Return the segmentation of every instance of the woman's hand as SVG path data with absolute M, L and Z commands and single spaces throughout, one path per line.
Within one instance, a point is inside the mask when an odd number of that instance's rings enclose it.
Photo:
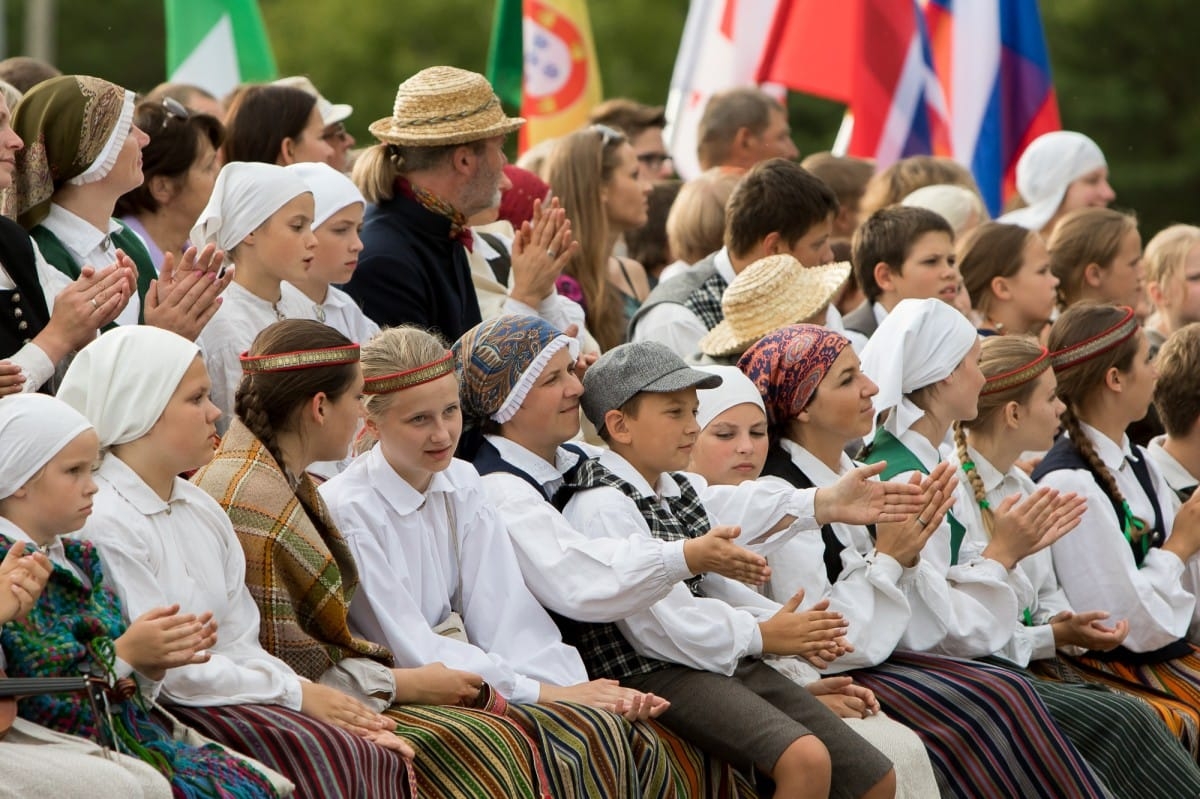
M 448 705 L 471 706 L 479 696 L 484 683 L 483 678 L 476 674 L 448 668 L 438 661 L 421 667 L 392 670 L 396 684 L 395 702 L 405 704 Z
M 361 738 L 368 740 L 408 758 L 415 757 L 415 751 L 409 742 L 395 734 L 395 722 L 383 715 L 376 713 L 358 700 L 332 687 L 301 680 L 302 700 L 301 712 L 305 715 L 333 725 Z
M 8 361 L 0 361 L 0 397 L 21 393 L 25 383 L 25 378 L 20 366 Z
M 146 324 L 170 330 L 194 341 L 221 305 L 219 296 L 233 279 L 234 271 L 232 267 L 221 272 L 225 254 L 210 243 L 201 251 L 189 246 L 177 268 L 173 253 L 166 253 L 157 279 L 151 282 L 145 298 L 144 316 Z
M 513 287 L 510 294 L 512 299 L 536 309 L 546 297 L 555 292 L 555 281 L 580 247 L 572 235 L 571 225 L 557 198 L 553 198 L 547 203 L 535 199 L 532 221 L 524 223 L 515 233 L 512 248 L 512 275 Z
M 908 516 L 921 510 L 923 506 L 920 487 L 912 484 L 873 480 L 886 468 L 886 461 L 856 468 L 840 477 L 833 485 L 817 489 L 814 501 L 814 511 L 818 523 L 841 522 L 851 524 L 871 524 L 883 522 L 901 522 Z
M 1072 530 L 1078 525 L 1086 508 L 1086 498 L 1073 493 L 1064 494 L 1047 487 L 1041 487 L 1027 497 L 1016 494 L 1008 497 L 993 510 L 994 526 L 992 539 L 982 553 L 984 557 L 995 560 L 1011 569 L 1022 559 L 1047 547 Z
M 770 570 L 764 557 L 737 545 L 732 541 L 741 533 L 738 526 L 716 526 L 701 536 L 687 541 L 683 547 L 686 564 L 692 574 L 712 572 L 734 580 L 752 585 L 762 585 L 770 578 Z
M 907 569 L 915 566 L 927 541 L 938 528 L 954 503 L 954 490 L 957 484 L 953 470 L 948 463 L 940 463 L 929 476 L 922 478 L 921 473 L 914 473 L 908 483 L 920 486 L 923 505 L 921 510 L 896 523 L 881 523 L 877 525 L 875 547 L 878 553 L 889 555 Z
M 82 348 L 95 338 L 97 330 L 113 322 L 125 308 L 136 290 L 136 264 L 119 249 L 116 262 L 100 271 L 89 265 L 83 266 L 79 277 L 56 295 L 47 325 L 33 340 L 56 365 L 69 354 Z
M 1128 633 L 1129 625 L 1127 620 L 1122 620 L 1111 626 L 1103 625 L 1101 621 L 1109 618 L 1110 614 L 1103 611 L 1076 613 L 1069 611 L 1063 611 L 1050 620 L 1056 647 L 1075 646 L 1094 651 L 1110 651 L 1120 645 Z
M 187 665 L 207 662 L 211 658 L 207 650 L 216 644 L 217 626 L 210 612 L 199 614 L 180 614 L 178 604 L 167 607 L 154 608 L 132 622 L 124 634 L 115 641 L 116 654 L 141 674 L 155 681 L 162 680 L 167 669 Z

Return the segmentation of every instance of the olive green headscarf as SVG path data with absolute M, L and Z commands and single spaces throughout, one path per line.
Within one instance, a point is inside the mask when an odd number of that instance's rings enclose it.
M 13 111 L 12 126 L 25 142 L 25 147 L 16 154 L 16 171 L 12 189 L 5 198 L 4 214 L 15 218 L 27 231 L 39 224 L 47 215 L 53 193 L 65 183 L 80 185 L 101 180 L 110 172 L 131 129 L 135 94 L 110 82 L 90 76 L 66 75 L 45 81 L 31 88 Z

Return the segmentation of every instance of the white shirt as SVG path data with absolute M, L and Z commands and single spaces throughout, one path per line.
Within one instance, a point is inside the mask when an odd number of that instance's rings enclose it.
M 1047 473 L 1038 484 L 1086 496 L 1087 507 L 1078 529 L 1051 545 L 1058 578 L 1073 607 L 1109 611 L 1112 621 L 1129 620 L 1129 633 L 1122 645 L 1135 652 L 1153 651 L 1186 636 L 1194 620 L 1197 604 L 1193 588 L 1197 574 L 1195 557 L 1186 565 L 1175 555 L 1158 547 L 1149 550 L 1140 569 L 1136 566 L 1129 542 L 1125 539 L 1109 499 L 1087 470 L 1061 470 Z M 1111 473 L 1134 515 L 1152 524 L 1154 516 L 1150 502 L 1125 459 L 1133 454 L 1124 435 L 1119 445 L 1091 426 L 1080 423 L 1099 457 Z M 1171 492 L 1152 460 L 1147 459 L 1168 536 L 1176 513 L 1170 500 Z
M 828 598 L 831 610 L 843 613 L 848 623 L 848 638 L 856 649 L 832 662 L 824 673 L 829 674 L 877 665 L 892 655 L 912 617 L 907 594 L 916 590 L 915 582 L 920 579 L 944 579 L 919 563 L 908 570 L 889 555 L 876 552 L 869 532 L 865 526 L 835 523 L 831 526 L 845 548 L 841 554 L 843 568 L 836 582 L 830 585 L 824 563 L 825 546 L 820 530 L 809 530 L 788 541 L 770 559 L 772 575 L 766 591 L 776 601 L 785 601 L 802 588 L 805 592 L 805 605 Z M 818 486 L 832 485 L 842 475 L 855 468 L 854 462 L 842 452 L 839 470 L 835 472 L 809 452 L 792 441 L 784 439 L 780 442 L 794 464 Z M 762 481 L 783 481 L 775 477 L 764 477 Z
M 290 284 L 284 284 L 303 296 L 312 306 L 312 318 L 334 328 L 356 344 L 365 345 L 380 329 L 377 323 L 365 316 L 362 310 L 348 294 L 332 285 L 328 287 L 325 299 L 322 303 L 314 303 L 298 289 Z
M 359 567 L 361 588 L 351 603 L 349 623 L 358 636 L 384 644 L 393 652 L 398 667 L 416 667 L 439 661 L 452 668 L 479 674 L 506 698 L 518 703 L 537 702 L 541 683 L 567 686 L 586 682 L 589 676 L 577 651 L 563 643 L 556 625 L 526 587 L 505 527 L 488 502 L 479 475 L 470 464 L 455 459 L 446 470 L 436 473 L 424 494 L 417 492 L 390 467 L 378 446 L 355 459 L 348 469 L 319 488 Z M 452 609 L 461 612 L 470 644 L 434 633 L 432 628 L 446 619 Z
M 57 366 L 39 346 L 30 341 L 15 353 L 4 360 L 8 361 L 19 366 L 25 379 L 22 392 L 36 392 L 54 376 Z M 52 313 L 55 299 L 59 293 L 73 282 L 62 272 L 46 261 L 35 242 L 31 239 L 34 253 L 37 275 L 47 310 Z M 0 290 L 15 290 L 16 285 L 11 276 L 0 263 Z
M 1049 620 L 1059 613 L 1073 609 L 1057 579 L 1051 549 L 1044 549 L 1021 560 L 1010 572 L 1010 584 L 1017 598 L 1019 614 L 1014 623 L 1012 637 L 996 654 L 1022 667 L 1035 660 L 1055 657 L 1057 649 Z M 968 454 L 983 485 L 986 500 L 993 510 L 1012 494 L 1026 497 L 1037 489 L 1030 478 L 1015 465 L 1003 474 L 975 449 L 968 446 Z M 967 474 L 955 453 L 949 459 L 959 470 L 954 514 L 966 527 L 965 539 L 986 547 L 990 541 L 979 505 Z M 1067 647 L 1068 654 L 1081 655 L 1085 651 L 1076 647 Z M 1027 612 L 1030 625 L 1025 624 Z
M 863 349 L 866 345 L 868 338 L 857 331 L 846 329 L 841 312 L 837 308 L 832 302 L 826 308 L 825 322 L 824 327 L 839 333 L 848 339 L 855 353 L 861 355 Z
M 234 414 L 234 397 L 242 376 L 239 355 L 248 350 L 256 337 L 265 328 L 282 319 L 315 319 L 312 302 L 287 282 L 281 283 L 281 298 L 278 303 L 271 303 L 253 294 L 236 282 L 232 282 L 222 295 L 222 304 L 213 317 L 205 326 L 197 340 L 202 352 L 212 385 L 211 397 L 222 413 L 216 424 L 219 433 L 224 434 Z
M 587 622 L 612 622 L 644 609 L 666 596 L 674 585 L 692 576 L 684 557 L 684 541 L 667 542 L 639 536 L 591 539 L 574 529 L 554 507 L 526 481 L 511 473 L 498 472 L 482 477 L 490 501 L 503 520 L 513 544 L 527 586 L 542 605 L 569 618 Z M 578 455 L 559 447 L 554 465 L 504 437 L 488 435 L 488 439 L 506 460 L 544 486 L 561 486 L 563 474 L 574 465 Z
M 616 625 L 638 653 L 700 670 L 730 675 L 744 657 L 762 654 L 762 639 L 758 624 L 778 612 L 780 604 L 768 599 L 748 587 L 715 574 L 707 574 L 702 583 L 704 596 L 694 596 L 686 585 L 676 583 L 666 597 L 642 612 L 630 614 Z M 616 488 L 604 486 L 577 493 L 566 506 L 563 515 L 576 530 L 593 539 L 639 536 L 652 537 L 650 529 L 634 501 Z M 789 511 L 790 506 L 803 501 L 796 489 L 751 484 L 739 496 L 741 503 L 728 501 L 735 493 L 727 491 L 720 505 L 724 511 L 752 510 L 760 514 L 757 528 L 752 518 L 743 523 L 743 536 L 753 538 L 762 533 L 763 508 L 771 509 L 776 522 L 788 512 L 801 518 L 789 530 L 789 535 L 799 528 L 816 526 L 811 514 Z M 610 450 L 602 452 L 598 461 L 616 475 L 633 486 L 644 496 L 662 499 L 680 495 L 678 484 L 665 473 L 653 488 L 625 458 Z M 722 518 L 710 507 L 702 478 L 688 474 L 710 514 L 722 523 L 736 523 L 735 518 Z M 758 493 L 758 502 L 747 498 Z M 811 500 L 812 490 L 802 493 Z
M 40 224 L 52 233 L 65 247 L 79 266 L 91 265 L 98 271 L 116 262 L 116 247 L 109 236 L 122 230 L 120 223 L 110 217 L 107 230 L 100 230 L 77 215 L 56 203 L 51 203 L 47 216 Z M 140 298 L 135 290 L 124 309 L 114 321 L 119 325 L 129 325 L 138 324 L 140 308 Z
M 106 571 L 119 594 L 126 617 L 132 621 L 153 608 L 179 604 L 181 614 L 212 612 L 219 626 L 217 643 L 208 662 L 168 669 L 160 690 L 170 701 L 187 706 L 213 706 L 239 704 L 277 704 L 299 711 L 302 701 L 301 680 L 287 664 L 263 650 L 259 638 L 259 610 L 245 583 L 245 555 L 226 512 L 207 493 L 183 479 L 175 479 L 170 500 L 166 503 L 127 465 L 112 454 L 105 456 L 95 479 L 99 489 L 94 499 L 94 511 L 84 528 L 73 536 L 95 542 Z
M 680 303 L 672 302 L 661 302 L 648 309 L 639 319 L 632 336 L 633 342 L 654 341 L 662 343 L 684 359 L 699 351 L 699 342 L 709 331 L 702 320 Z M 722 248 L 714 257 L 714 268 L 727 284 L 732 283 L 736 275 L 726 249 Z
M 1146 451 L 1152 461 L 1158 469 L 1172 492 L 1172 506 L 1177 512 L 1182 503 L 1176 492 L 1195 488 L 1200 481 L 1172 456 L 1165 449 L 1163 445 L 1166 439 L 1166 435 L 1162 435 L 1153 439 Z
M 947 517 L 928 540 L 920 555 L 922 562 L 945 579 L 917 582 L 916 591 L 908 596 L 913 617 L 900 642 L 900 648 L 968 658 L 987 656 L 999 651 L 1011 637 L 1012 624 L 1018 613 L 1017 600 L 1009 580 L 1009 572 L 1002 564 L 982 556 L 982 546 L 964 536 L 956 566 L 951 564 L 951 528 Z M 939 451 L 921 433 L 908 429 L 897 437 L 917 458 L 928 472 L 941 460 Z M 901 473 L 890 479 L 896 482 L 908 482 L 912 471 Z M 894 434 L 891 424 L 896 417 L 894 412 L 885 425 Z

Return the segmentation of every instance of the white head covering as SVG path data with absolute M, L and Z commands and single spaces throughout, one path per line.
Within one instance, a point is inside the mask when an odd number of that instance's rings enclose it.
M 132 131 L 136 95 L 131 91 L 125 90 L 123 104 L 117 122 L 96 159 L 80 174 L 66 181 L 68 185 L 81 186 L 100 181 L 109 174 L 115 165 L 125 141 Z
M 964 187 L 950 184 L 938 184 L 922 187 L 912 192 L 901 201 L 901 205 L 905 206 L 926 208 L 941 215 L 949 222 L 955 233 L 956 238 L 962 234 L 973 213 L 976 215 L 976 225 L 988 221 L 988 211 L 977 193 Z
M 365 206 L 366 202 L 362 194 L 353 182 L 346 175 L 323 162 L 304 162 L 290 165 L 284 168 L 299 176 L 306 184 L 314 197 L 315 211 L 312 227 L 315 231 L 337 212 L 354 203 L 361 203 Z
M 1028 146 L 1019 159 L 1016 170 L 1016 187 L 1028 206 L 1004 215 L 997 221 L 1018 225 L 1033 230 L 1041 230 L 1059 208 L 1071 183 L 1095 169 L 1107 166 L 1103 153 L 1093 140 L 1081 133 L 1070 131 L 1056 131 L 1041 135 Z
M 873 399 L 876 415 L 890 408 L 897 408 L 896 433 L 906 431 L 924 413 L 914 406 L 899 407 L 904 396 L 945 379 L 954 371 L 970 351 L 979 336 L 976 329 L 961 312 L 938 299 L 906 299 L 897 304 L 870 338 L 862 353 L 862 371 L 878 385 L 879 391 Z
M 57 394 L 58 398 L 92 421 L 96 428 L 102 449 L 129 442 L 144 436 L 158 420 L 185 373 L 201 350 L 196 344 L 172 332 L 151 325 L 118 326 L 106 332 L 78 353 L 68 369 Z
M 210 242 L 215 242 L 218 248 L 227 251 L 235 247 L 279 209 L 296 196 L 309 192 L 309 188 L 300 177 L 281 166 L 255 162 L 230 162 L 221 169 L 209 201 L 190 233 L 189 241 L 200 249 Z
M 694 368 L 723 377 L 721 385 L 715 388 L 697 392 L 699 401 L 697 421 L 702 431 L 717 417 L 730 408 L 743 404 L 753 404 L 763 411 L 764 422 L 767 416 L 761 394 L 753 382 L 738 367 L 723 365 L 701 365 Z
M 10 396 L 0 400 L 0 441 L 4 442 L 4 456 L 0 461 L 0 500 L 9 497 L 24 485 L 60 451 L 80 434 L 92 427 L 88 420 L 73 409 L 56 399 L 42 394 L 30 393 Z

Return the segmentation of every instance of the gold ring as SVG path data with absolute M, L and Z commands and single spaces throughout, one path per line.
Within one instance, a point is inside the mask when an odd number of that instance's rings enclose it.
M 99 309 L 99 305 L 96 298 L 94 296 L 90 301 L 94 309 L 97 310 Z

